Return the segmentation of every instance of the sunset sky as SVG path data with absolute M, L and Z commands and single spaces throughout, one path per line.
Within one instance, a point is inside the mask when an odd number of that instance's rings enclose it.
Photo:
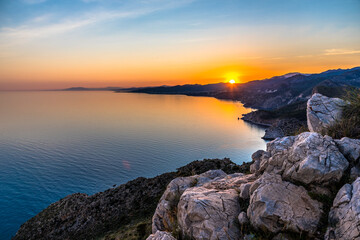
M 76 86 L 93 87 L 120 86 L 118 87 L 169 85 L 192 83 L 213 83 L 234 79 L 238 82 L 260 79 L 295 71 L 310 73 L 320 72 L 333 68 L 348 68 L 360 66 L 360 0 L 172 0 L 0 0 L 0 90 L 56 89 Z

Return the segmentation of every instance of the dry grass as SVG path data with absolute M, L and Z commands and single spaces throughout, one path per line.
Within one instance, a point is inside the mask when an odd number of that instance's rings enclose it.
M 342 117 L 341 119 L 327 129 L 324 134 L 331 136 L 332 138 L 339 139 L 343 137 L 356 138 L 360 138 L 360 89 L 349 91 L 344 99 L 350 103 L 344 107 Z

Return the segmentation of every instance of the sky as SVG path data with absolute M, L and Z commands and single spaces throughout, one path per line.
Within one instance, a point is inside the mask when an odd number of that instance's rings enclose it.
M 360 0 L 153 0 L 0 0 L 0 90 L 20 90 L 53 89 L 81 86 L 86 87 L 131 87 L 198 83 L 202 84 L 228 81 L 233 79 L 240 83 L 292 72 L 314 73 L 336 68 L 348 68 L 360 66 Z

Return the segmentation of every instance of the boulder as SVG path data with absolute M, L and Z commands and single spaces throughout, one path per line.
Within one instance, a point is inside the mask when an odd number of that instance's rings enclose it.
M 265 134 L 262 138 L 262 139 L 267 140 L 273 140 L 277 138 L 281 138 L 286 136 L 293 135 L 295 131 L 296 131 L 302 127 L 306 127 L 305 123 L 294 118 L 289 118 L 291 119 L 282 119 L 278 120 L 272 124 L 273 125 L 265 130 Z
M 337 120 L 341 118 L 342 109 L 346 104 L 346 102 L 338 98 L 329 98 L 318 93 L 314 93 L 307 103 L 307 119 L 308 127 L 311 132 L 317 132 L 321 133 L 325 129 L 331 125 Z
M 238 220 L 241 226 L 242 225 L 247 224 L 249 221 L 247 217 L 246 211 L 245 213 L 244 211 L 240 213 L 238 217 Z
M 267 152 L 264 152 L 259 163 L 253 163 L 259 166 L 252 166 L 251 169 L 255 169 L 257 176 L 263 172 L 280 174 L 286 180 L 293 182 L 300 182 L 306 184 L 312 184 L 326 186 L 332 183 L 339 181 L 343 175 L 349 164 L 347 160 L 339 150 L 334 141 L 331 137 L 312 132 L 305 132 L 295 136 L 293 136 L 277 139 L 267 144 Z
M 360 239 L 360 178 L 358 178 L 351 184 L 346 184 L 340 189 L 335 198 L 331 209 L 329 215 L 329 226 L 325 235 L 326 240 L 340 239 L 345 240 L 349 240 Z
M 176 238 L 175 238 L 168 232 L 161 231 L 157 231 L 155 234 L 151 234 L 146 240 L 176 240 Z
M 188 188 L 196 186 L 200 186 L 209 181 L 216 178 L 221 178 L 227 175 L 221 170 L 211 170 L 201 174 L 188 177 L 180 177 L 175 179 L 170 182 L 160 200 L 158 204 L 152 219 L 152 232 L 155 233 L 159 230 L 162 231 L 167 231 L 171 232 L 175 230 L 176 222 L 176 211 L 179 200 L 183 192 Z
M 241 210 L 239 202 L 238 192 L 233 189 L 222 190 L 210 189 L 203 187 L 194 187 L 186 190 L 181 197 L 178 207 L 178 223 L 184 237 L 188 237 L 191 239 L 203 239 L 212 240 L 225 239 L 223 240 L 231 239 L 236 240 L 240 238 L 240 231 L 237 218 Z
M 226 176 L 222 178 L 215 179 L 206 183 L 203 184 L 203 187 L 210 189 L 226 190 L 227 189 L 234 189 L 238 192 L 243 192 L 244 195 L 246 195 L 246 185 L 250 184 L 258 178 L 253 174 L 247 174 L 247 175 L 240 173 L 234 173 L 236 174 L 231 174 Z
M 339 149 L 342 153 L 348 160 L 350 162 L 354 165 L 358 163 L 360 159 L 360 139 L 353 139 L 346 137 L 343 138 L 339 140 L 335 140 L 336 143 Z
M 281 175 L 264 173 L 262 177 L 255 181 L 250 190 L 251 195 L 250 200 L 250 204 L 247 210 L 247 215 L 253 227 L 271 233 L 276 234 L 282 231 L 289 231 L 301 234 L 307 234 L 310 236 L 316 232 L 322 213 L 322 204 L 310 198 L 306 190 L 301 186 L 297 186 L 289 182 L 283 181 L 282 182 Z
M 262 139 L 267 140 L 273 140 L 280 137 L 284 137 L 285 135 L 283 130 L 279 127 L 278 127 L 273 126 L 265 130 L 265 134 L 262 138 Z

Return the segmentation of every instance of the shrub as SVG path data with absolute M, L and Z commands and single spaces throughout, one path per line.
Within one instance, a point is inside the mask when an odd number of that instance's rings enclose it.
M 344 107 L 343 111 L 342 118 L 329 127 L 325 130 L 324 134 L 331 136 L 332 138 L 339 139 L 343 137 L 356 138 L 360 138 L 360 89 L 355 89 L 357 90 L 352 90 L 347 92 L 347 94 L 344 99 L 349 103 Z

